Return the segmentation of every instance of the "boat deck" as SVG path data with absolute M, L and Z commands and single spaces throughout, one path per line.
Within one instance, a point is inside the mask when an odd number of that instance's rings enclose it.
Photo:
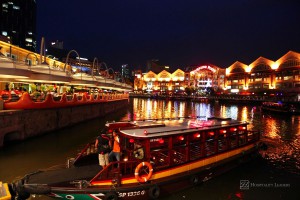
M 82 167 L 65 168 L 56 170 L 42 171 L 32 174 L 28 177 L 27 183 L 32 184 L 30 183 L 37 184 L 43 184 L 56 185 L 56 186 L 60 183 L 66 183 L 78 180 L 85 180 L 89 181 L 103 168 L 99 165 L 95 164 L 96 165 L 80 166 Z

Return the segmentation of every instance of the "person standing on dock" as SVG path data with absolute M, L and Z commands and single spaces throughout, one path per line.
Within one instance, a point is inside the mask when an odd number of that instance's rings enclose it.
M 109 156 L 109 160 L 110 162 L 114 161 L 114 156 L 117 161 L 120 161 L 120 139 L 115 129 L 113 132 L 113 149 L 110 153 Z
M 96 146 L 98 151 L 99 165 L 100 165 L 104 168 L 105 167 L 109 164 L 109 160 L 110 144 L 110 138 L 105 134 L 101 134 L 101 135 L 97 137 L 95 144 L 95 148 Z

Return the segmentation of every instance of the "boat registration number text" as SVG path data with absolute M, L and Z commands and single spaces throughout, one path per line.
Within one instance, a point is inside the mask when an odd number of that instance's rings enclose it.
M 125 192 L 121 193 L 120 191 L 118 194 L 119 196 L 117 197 L 121 198 L 126 197 L 141 196 L 145 194 L 145 190 L 141 190 L 141 191 Z

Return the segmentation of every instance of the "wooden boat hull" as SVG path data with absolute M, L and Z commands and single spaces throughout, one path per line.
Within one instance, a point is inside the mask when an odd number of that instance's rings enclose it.
M 19 184 L 19 186 L 15 186 L 18 193 L 24 194 L 43 194 L 53 198 L 66 199 L 82 199 L 80 200 L 90 199 L 154 199 L 174 193 L 174 191 L 178 191 L 178 188 L 183 189 L 195 186 L 204 182 L 212 178 L 228 171 L 242 163 L 251 160 L 256 154 L 259 147 L 258 143 L 253 143 L 243 147 L 215 155 L 199 160 L 182 165 L 163 171 L 159 171 L 153 174 L 150 180 L 145 183 L 126 183 L 124 180 L 120 186 L 106 185 L 97 185 L 97 182 L 89 186 L 88 184 L 80 183 L 76 185 L 67 187 L 52 186 L 43 184 L 36 184 L 30 183 L 30 176 L 29 179 L 29 184 L 25 183 L 26 181 L 22 180 L 25 184 Z

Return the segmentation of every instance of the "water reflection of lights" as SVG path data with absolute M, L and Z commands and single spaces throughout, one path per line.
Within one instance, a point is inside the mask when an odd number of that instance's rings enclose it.
M 275 119 L 271 118 L 266 118 L 265 121 L 265 127 L 264 136 L 270 138 L 277 139 L 275 138 L 280 138 L 279 132 L 280 128 L 280 127 L 279 123 L 278 125 Z
M 245 105 L 242 109 L 241 114 L 241 120 L 244 121 L 248 121 L 248 112 L 249 112 L 247 107 Z
M 185 112 L 186 112 L 185 108 L 186 104 L 185 102 L 180 102 L 179 111 L 179 112 L 177 116 L 181 117 L 185 116 Z
M 251 130 L 261 130 L 263 140 L 267 136 L 267 141 L 268 149 L 262 153 L 266 160 L 270 161 L 276 166 L 288 169 L 300 171 L 300 116 L 295 116 L 291 118 L 286 118 L 262 115 L 258 109 L 251 108 L 251 106 L 245 106 L 241 107 L 232 105 L 228 105 L 210 104 L 194 102 L 182 102 L 158 100 L 138 99 L 133 99 L 133 110 L 134 114 L 132 115 L 137 120 L 145 119 L 145 116 L 150 116 L 151 119 L 183 117 L 192 116 L 204 116 L 209 117 L 213 116 L 220 117 L 230 117 L 238 120 L 251 122 L 248 128 Z M 197 126 L 203 125 L 199 119 L 200 123 L 193 124 Z M 170 121 L 165 123 L 172 123 Z
M 174 112 L 176 118 L 178 116 L 179 106 L 177 101 L 175 101 L 174 104 Z
M 238 118 L 238 107 L 236 106 L 230 105 L 232 106 L 226 106 L 222 105 L 220 111 L 220 116 L 226 118 L 231 117 L 229 118 L 236 119 Z
M 228 112 L 230 113 L 226 113 L 227 117 L 231 116 L 232 119 L 237 119 L 238 111 L 238 110 L 237 106 L 231 106 L 229 110 L 228 108 Z
M 195 105 L 195 112 L 196 110 L 195 116 L 211 116 L 210 108 L 210 104 L 200 103 L 196 104 Z
M 146 119 L 151 119 L 152 107 L 152 102 L 149 98 L 148 101 L 146 103 L 146 108 L 147 112 L 145 116 L 146 116 Z

